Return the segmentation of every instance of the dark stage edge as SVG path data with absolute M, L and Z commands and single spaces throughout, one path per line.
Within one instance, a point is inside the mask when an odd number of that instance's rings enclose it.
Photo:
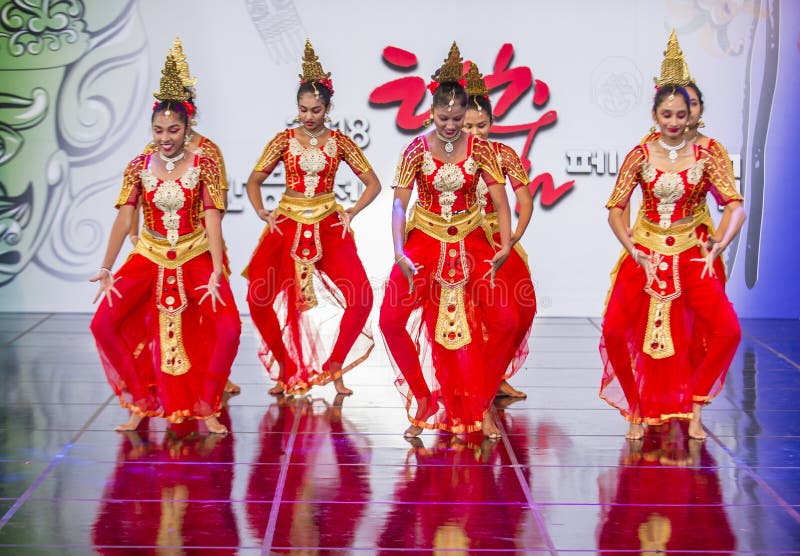
M 91 314 L 0 314 L 0 555 L 173 554 L 638 554 L 665 549 L 668 554 L 800 554 L 800 320 L 742 320 L 743 338 L 724 390 L 704 414 L 709 437 L 704 443 L 689 441 L 681 424 L 650 432 L 643 443 L 625 441 L 626 422 L 596 395 L 602 370 L 598 352 L 599 320 L 583 318 L 538 318 L 534 326 L 527 365 L 510 382 L 529 396 L 523 401 L 497 400 L 495 409 L 505 436 L 499 443 L 426 432 L 413 444 L 400 435 L 407 425 L 381 339 L 367 362 L 345 377 L 356 393 L 337 408 L 333 387 L 324 387 L 305 399 L 281 400 L 266 394 L 270 385 L 256 357 L 257 343 L 251 321 L 245 316 L 241 349 L 231 376 L 243 393 L 230 399 L 225 418 L 234 434 L 219 438 L 191 425 L 169 429 L 155 418 L 138 433 L 123 435 L 110 430 L 127 419 L 105 381 L 88 327 Z

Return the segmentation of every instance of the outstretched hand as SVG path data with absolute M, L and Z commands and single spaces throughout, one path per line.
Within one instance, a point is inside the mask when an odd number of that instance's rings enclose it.
M 266 209 L 261 209 L 256 213 L 260 218 L 268 224 L 270 232 L 271 233 L 274 231 L 283 236 L 283 233 L 277 225 L 287 220 L 287 217 L 284 217 L 276 219 L 271 211 L 267 211 Z
M 631 256 L 636 264 L 642 268 L 646 275 L 646 284 L 648 285 L 655 279 L 656 275 L 657 262 L 653 258 L 653 254 L 646 254 L 638 249 L 634 248 L 631 253 Z
M 226 306 L 219 292 L 219 284 L 222 278 L 222 274 L 221 271 L 215 271 L 210 274 L 208 284 L 196 287 L 195 290 L 206 290 L 200 299 L 197 305 L 201 305 L 207 298 L 211 298 L 212 311 L 216 312 L 216 303 L 218 302 L 222 304 L 222 306 Z
M 398 258 L 396 263 L 404 276 L 408 279 L 409 285 L 409 293 L 413 293 L 414 289 L 414 276 L 425 266 L 421 265 L 416 265 L 407 255 L 403 255 Z
M 115 278 L 107 268 L 101 268 L 96 275 L 89 279 L 90 282 L 100 282 L 100 287 L 92 302 L 93 304 L 97 302 L 100 297 L 104 295 L 108 302 L 109 306 L 113 306 L 113 300 L 112 293 L 121 299 L 122 295 L 115 287 L 116 282 L 120 280 L 121 276 Z
M 494 280 L 497 272 L 508 257 L 510 253 L 510 249 L 506 248 L 507 249 L 501 249 L 495 253 L 492 259 L 483 260 L 490 265 L 489 270 L 484 274 L 482 278 L 489 277 L 491 287 L 494 287 Z
M 344 239 L 347 233 L 350 232 L 350 222 L 354 215 L 353 212 L 353 207 L 350 207 L 339 213 L 339 222 L 331 225 L 331 227 L 343 226 L 342 235 L 342 239 Z
M 700 249 L 703 257 L 690 259 L 693 262 L 699 262 L 704 264 L 700 277 L 702 279 L 707 275 L 712 278 L 716 276 L 714 268 L 714 262 L 719 255 L 721 254 L 722 250 L 720 243 L 714 242 L 710 249 L 707 249 L 706 245 L 700 245 Z

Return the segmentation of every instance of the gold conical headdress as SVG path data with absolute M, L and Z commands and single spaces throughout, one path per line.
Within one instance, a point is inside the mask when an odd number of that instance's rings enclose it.
M 432 77 L 434 81 L 441 83 L 450 81 L 457 82 L 463 79 L 463 60 L 455 40 L 451 46 L 448 56 L 444 61 L 443 65 L 439 69 Z
M 302 61 L 302 74 L 299 75 L 302 83 L 317 81 L 322 82 L 331 78 L 331 72 L 325 73 L 309 40 L 307 38 L 305 45 L 304 53 Z
M 476 64 L 470 61 L 469 69 L 466 75 L 466 86 L 465 88 L 468 95 L 473 96 L 488 96 L 488 92 L 485 81 Z
M 664 59 L 661 65 L 661 74 L 660 78 L 653 78 L 658 88 L 667 85 L 684 87 L 694 81 L 691 77 L 683 54 L 680 48 L 674 28 L 669 37 L 667 48 L 664 52 Z
M 162 74 L 163 75 L 160 81 L 160 90 L 154 93 L 154 97 L 160 101 L 184 101 L 189 100 L 190 94 L 185 88 L 181 80 L 177 64 L 172 54 L 168 54 Z
M 190 74 L 187 58 L 183 50 L 181 41 L 177 36 L 174 40 L 173 45 L 169 52 L 175 60 L 180 74 L 180 77 L 184 87 L 189 88 L 194 87 L 197 82 L 197 77 L 191 77 Z

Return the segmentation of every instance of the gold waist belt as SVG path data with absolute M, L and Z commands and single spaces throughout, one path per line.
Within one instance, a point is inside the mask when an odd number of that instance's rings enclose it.
M 291 197 L 284 194 L 279 202 L 275 216 L 283 215 L 297 222 L 304 224 L 314 224 L 319 222 L 334 212 L 342 212 L 343 208 L 336 201 L 334 193 L 328 193 L 310 198 L 303 198 Z
M 466 211 L 453 215 L 449 221 L 442 216 L 427 210 L 418 205 L 415 206 L 413 215 L 410 220 L 406 231 L 410 231 L 415 228 L 440 241 L 449 243 L 461 241 L 473 231 L 481 225 L 482 217 L 479 207 L 477 203 Z
M 698 226 L 709 223 L 710 216 L 707 207 L 694 213 L 690 222 L 671 227 L 666 230 L 639 215 L 633 229 L 633 242 L 642 245 L 653 251 L 666 255 L 673 255 L 681 253 L 700 244 L 695 230 Z
M 291 256 L 295 264 L 295 303 L 299 311 L 305 311 L 315 307 L 318 303 L 314 285 L 315 263 L 323 257 L 323 249 L 319 232 L 319 223 L 334 212 L 343 212 L 343 207 L 336 202 L 334 193 L 328 193 L 310 198 L 298 198 L 285 195 L 281 198 L 275 215 L 284 215 L 297 223 L 291 249 Z
M 197 256 L 209 250 L 209 243 L 204 229 L 200 227 L 192 232 L 178 237 L 177 243 L 173 246 L 166 238 L 160 238 L 155 236 L 143 229 L 133 252 L 141 255 L 158 265 L 171 269 L 177 268 Z

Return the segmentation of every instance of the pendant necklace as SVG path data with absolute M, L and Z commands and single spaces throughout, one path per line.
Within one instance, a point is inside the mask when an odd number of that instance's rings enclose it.
M 436 130 L 436 134 L 439 139 L 445 143 L 444 148 L 445 152 L 449 155 L 454 151 L 453 143 L 459 139 L 461 135 L 461 130 L 459 130 L 457 134 L 451 139 L 448 139 L 443 136 Z
M 175 163 L 181 160 L 185 157 L 185 151 L 181 151 L 177 156 L 171 158 L 166 156 L 160 151 L 158 153 L 160 159 L 165 162 L 165 166 L 166 170 L 170 173 L 175 169 Z
M 686 144 L 686 139 L 682 140 L 679 144 L 675 146 L 671 146 L 667 144 L 661 139 L 659 137 L 658 141 L 659 145 L 667 151 L 668 151 L 668 157 L 673 164 L 678 157 L 678 151 L 682 149 Z
M 323 134 L 327 130 L 324 126 L 319 132 L 315 133 L 308 131 L 305 127 L 301 127 L 302 131 L 309 137 L 309 144 L 312 146 L 317 146 L 319 142 L 317 138 Z

